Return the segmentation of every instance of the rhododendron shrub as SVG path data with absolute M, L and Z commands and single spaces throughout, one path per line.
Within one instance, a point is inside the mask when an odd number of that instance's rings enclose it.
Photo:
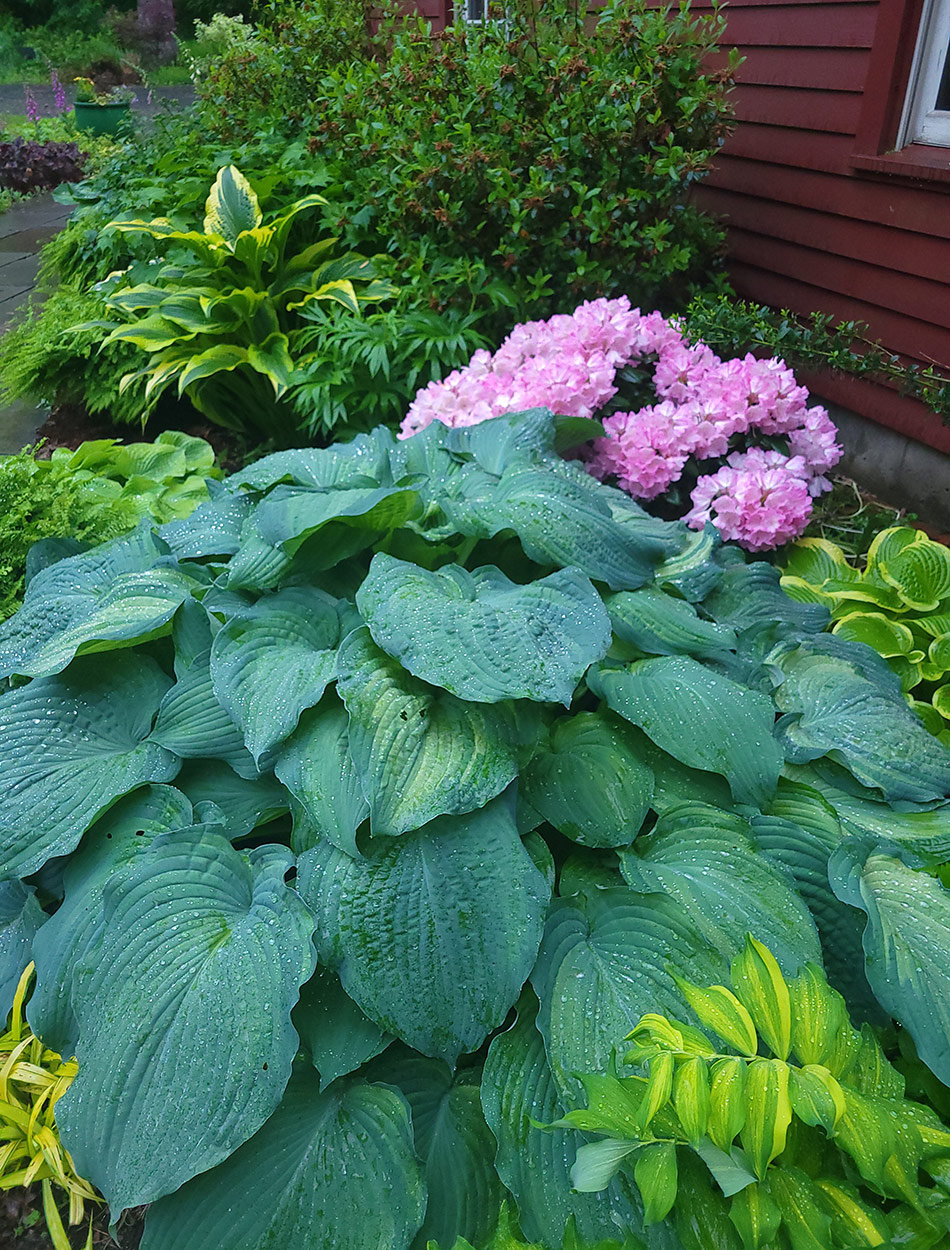
M 590 471 L 642 500 L 656 500 L 681 481 L 693 481 L 685 521 L 695 529 L 711 521 L 724 536 L 753 551 L 781 545 L 803 532 L 815 498 L 831 485 L 824 475 L 840 458 L 835 428 L 823 407 L 808 407 L 808 394 L 781 360 L 752 357 L 722 361 L 705 343 L 688 343 L 677 325 L 657 312 L 643 314 L 623 298 L 585 302 L 574 313 L 516 326 L 497 352 L 477 351 L 468 366 L 419 391 L 400 430 L 405 438 L 437 420 L 451 427 L 468 426 L 505 413 L 542 405 L 563 416 L 587 418 L 602 415 L 605 436 L 596 440 L 588 458 Z M 647 402 L 625 405 L 621 396 L 632 390 Z

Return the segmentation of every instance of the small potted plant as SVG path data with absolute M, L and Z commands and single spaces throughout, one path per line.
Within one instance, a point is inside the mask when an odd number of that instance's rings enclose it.
M 98 135 L 117 134 L 130 125 L 130 107 L 135 98 L 134 92 L 128 86 L 118 86 L 105 93 L 98 93 L 94 83 L 90 78 L 79 77 L 75 80 L 76 96 L 74 111 L 77 128 Z

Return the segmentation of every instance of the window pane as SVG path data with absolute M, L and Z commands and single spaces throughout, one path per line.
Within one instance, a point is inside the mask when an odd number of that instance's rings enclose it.
M 950 111 L 950 48 L 944 55 L 944 62 L 934 108 L 940 111 Z

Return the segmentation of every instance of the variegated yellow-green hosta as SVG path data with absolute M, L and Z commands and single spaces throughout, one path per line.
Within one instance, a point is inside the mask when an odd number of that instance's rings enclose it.
M 939 1246 L 950 1233 L 950 1204 L 942 1187 L 950 1162 L 950 1131 L 931 1110 L 904 1097 L 904 1078 L 888 1062 L 872 1029 L 853 1029 L 843 1001 L 817 966 L 809 964 L 795 977 L 786 980 L 770 950 L 749 934 L 744 951 L 732 961 L 731 985 L 697 986 L 677 976 L 677 985 L 701 1028 L 658 1014 L 645 1014 L 627 1038 L 634 1043 L 624 1062 L 644 1069 L 646 1076 L 593 1074 L 582 1077 L 589 1107 L 569 1113 L 553 1125 L 606 1135 L 579 1148 L 571 1177 L 577 1191 L 601 1192 L 621 1170 L 631 1170 L 642 1200 L 647 1225 L 671 1216 L 677 1229 L 694 1219 L 695 1169 L 687 1195 L 680 1191 L 680 1171 L 689 1151 L 706 1166 L 707 1245 L 728 1246 L 737 1233 L 744 1250 L 766 1250 L 779 1245 L 805 1250 L 896 1244 Z M 936 1187 L 920 1181 L 921 1172 L 937 1180 Z
M 788 549 L 781 585 L 789 596 L 803 603 L 818 603 L 828 606 L 835 636 L 866 644 L 885 658 L 900 680 L 905 696 L 930 732 L 950 744 L 950 548 L 929 538 L 923 531 L 903 526 L 882 530 L 870 545 L 864 570 L 858 569 L 834 543 L 816 538 L 799 540 Z
M 55 1118 L 56 1104 L 72 1083 L 78 1069 L 75 1060 L 64 1061 L 59 1054 L 49 1049 L 33 1034 L 24 1018 L 24 1002 L 33 979 L 33 964 L 29 965 L 20 978 L 6 1030 L 0 1038 L 0 1189 L 6 1190 L 41 1182 L 44 1214 L 54 1250 L 72 1250 L 56 1201 L 56 1191 L 65 1192 L 69 1202 L 69 1225 L 79 1225 L 84 1219 L 87 1203 L 99 1204 L 102 1198 L 76 1171 L 72 1158 L 60 1140 Z M 91 1219 L 85 1249 L 92 1247 Z
M 126 322 L 115 327 L 105 342 L 128 342 L 150 354 L 148 365 L 121 380 L 124 390 L 136 379 L 146 379 L 144 398 L 149 406 L 172 384 L 213 422 L 238 431 L 253 429 L 268 439 L 291 443 L 297 428 L 289 393 L 303 378 L 295 362 L 294 333 L 302 324 L 300 314 L 317 303 L 336 304 L 356 314 L 363 303 L 389 295 L 390 285 L 377 281 L 371 260 L 354 253 L 338 254 L 335 237 L 322 238 L 293 253 L 289 246 L 292 227 L 301 214 L 327 206 L 327 201 L 316 193 L 303 197 L 265 223 L 256 192 L 234 165 L 221 168 L 208 196 L 202 230 L 180 230 L 166 218 L 112 222 L 107 230 L 144 234 L 160 241 L 169 258 L 158 265 L 136 266 L 107 285 L 106 305 Z M 312 335 L 308 340 L 308 359 L 314 357 Z

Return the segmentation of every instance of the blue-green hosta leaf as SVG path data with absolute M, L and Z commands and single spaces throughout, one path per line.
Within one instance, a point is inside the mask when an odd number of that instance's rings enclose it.
M 653 587 L 643 587 L 638 590 L 608 595 L 605 602 L 614 631 L 620 640 L 634 645 L 645 653 L 653 655 L 691 655 L 701 658 L 714 655 L 736 648 L 735 630 L 701 618 L 691 604 Z
M 503 1019 L 532 968 L 540 939 L 550 888 L 521 842 L 507 795 L 467 816 L 443 818 L 394 842 L 373 842 L 362 859 L 355 859 L 323 842 L 300 857 L 300 891 L 316 911 L 320 961 L 338 970 L 344 989 L 370 1018 L 417 1050 L 453 1063 L 460 1053 L 473 1051 Z
M 221 760 L 186 760 L 174 783 L 195 805 L 205 802 L 214 802 L 224 814 L 230 838 L 240 838 L 288 811 L 288 797 L 286 791 L 274 777 L 266 774 L 249 778 L 242 777 Z
M 23 971 L 32 960 L 33 939 L 48 918 L 36 898 L 34 889 L 19 881 L 1 881 L 0 886 L 0 1015 L 5 1020 L 11 1009 L 16 988 Z
M 708 522 L 702 530 L 697 532 L 680 527 L 680 547 L 655 567 L 654 578 L 656 585 L 663 588 L 669 587 L 692 603 L 702 601 L 719 582 L 725 567 L 720 558 L 724 551 L 731 549 L 722 547 L 722 540 L 717 528 Z
M 157 1199 L 219 1163 L 256 1132 L 279 1105 L 299 1042 L 289 1017 L 300 987 L 313 972 L 312 915 L 283 878 L 293 859 L 282 847 L 260 847 L 243 856 L 218 832 L 196 830 L 160 835 L 136 860 L 130 872 L 105 890 L 103 928 L 77 969 L 71 1002 L 79 1025 L 79 1075 L 57 1107 L 57 1124 L 81 1174 L 90 1178 L 106 1197 L 114 1217 L 127 1208 Z
M 588 474 L 564 462 L 536 466 L 515 462 L 496 480 L 481 472 L 459 480 L 457 492 L 443 500 L 443 509 L 459 532 L 488 539 L 509 528 L 516 533 L 528 557 L 542 566 L 576 567 L 595 581 L 602 581 L 615 590 L 636 588 L 651 580 L 654 566 L 666 555 L 666 545 L 649 533 L 638 542 L 632 540 L 628 528 L 614 519 L 609 506 Z
M 624 669 L 598 668 L 588 674 L 588 684 L 614 711 L 642 729 L 659 747 L 689 767 L 721 774 L 728 780 L 735 800 L 759 807 L 766 804 L 774 792 L 783 761 L 780 747 L 773 735 L 774 706 L 768 697 L 709 670 L 686 655 L 642 660 Z
M 744 950 L 746 935 L 751 932 L 770 948 L 787 976 L 795 975 L 804 961 L 821 962 L 821 949 L 811 914 L 784 874 L 767 862 L 754 846 L 746 820 L 697 802 L 666 810 L 651 833 L 638 839 L 632 848 L 621 853 L 621 866 L 626 882 L 639 892 L 663 891 L 688 915 L 707 941 L 729 961 Z
M 632 1195 L 615 1179 L 603 1193 L 573 1193 L 570 1174 L 578 1148 L 585 1139 L 574 1131 L 544 1132 L 534 1124 L 558 1121 L 567 1110 L 546 1057 L 543 1040 L 535 1025 L 535 1005 L 528 991 L 521 1000 L 515 1025 L 492 1040 L 482 1075 L 481 1095 L 484 1114 L 498 1145 L 495 1166 L 502 1181 L 517 1200 L 519 1222 L 527 1238 L 547 1246 L 562 1246 L 567 1221 L 574 1217 L 579 1235 L 589 1242 L 618 1235 L 618 1219 L 626 1229 L 640 1229 L 642 1216 Z
M 360 486 L 331 488 L 312 488 L 277 485 L 258 506 L 255 515 L 261 534 L 265 541 L 281 547 L 292 555 L 305 540 L 333 521 L 342 521 L 364 531 L 382 532 L 399 527 L 418 510 L 418 495 L 414 490 L 391 487 Z
M 187 518 L 168 522 L 159 531 L 161 539 L 168 545 L 172 553 L 180 559 L 202 559 L 212 556 L 226 556 L 235 554 L 240 550 L 242 529 L 254 504 L 250 497 L 218 487 L 207 501 L 200 504 Z
M 151 724 L 170 681 L 150 657 L 120 653 L 104 661 L 94 655 L 77 660 L 63 676 L 36 679 L 0 696 L 0 859 L 0 878 L 29 876 L 52 857 L 71 853 L 91 823 L 117 800 L 143 783 L 172 781 L 181 765 L 178 757 L 150 739 Z
M 781 589 L 779 570 L 764 562 L 758 561 L 750 564 L 737 565 L 725 571 L 716 586 L 703 600 L 703 608 L 718 622 L 741 631 L 756 625 L 783 623 L 809 634 L 821 632 L 830 622 L 830 613 L 822 604 L 796 602 Z
M 554 449 L 558 419 L 546 408 L 533 408 L 522 412 L 505 414 L 471 426 L 455 428 L 438 426 L 434 434 L 440 444 L 455 454 L 471 458 L 487 473 L 500 476 L 508 466 L 516 462 L 537 463 L 549 458 Z
M 284 746 L 275 760 L 275 772 L 303 809 L 299 819 L 295 819 L 293 847 L 298 855 L 322 838 L 353 857 L 359 856 L 356 840 L 357 829 L 369 816 L 369 806 L 363 793 L 359 772 L 348 749 L 348 716 L 345 708 L 332 692 L 328 692 L 319 706 L 305 713 L 296 732 Z
M 604 657 L 610 642 L 610 623 L 602 602 L 587 577 L 573 569 L 562 570 L 527 585 L 516 585 L 495 567 L 478 568 L 473 574 L 453 563 L 433 572 L 381 553 L 375 555 L 356 599 L 358 607 L 376 643 L 414 675 L 471 702 L 491 703 L 520 698 L 570 705 L 575 687 L 590 664 Z
M 484 1119 L 479 1094 L 479 1070 L 466 1069 L 455 1076 L 446 1063 L 417 1054 L 396 1043 L 367 1070 L 368 1079 L 396 1086 L 409 1103 L 416 1152 L 424 1164 L 428 1198 L 425 1221 L 414 1242 L 415 1250 L 424 1250 L 432 1241 L 452 1247 L 459 1236 L 480 1247 L 491 1235 L 505 1194 L 494 1165 L 496 1142 Z
M 230 619 L 215 637 L 211 655 L 211 674 L 216 698 L 243 732 L 245 744 L 256 761 L 292 733 L 303 711 L 317 704 L 335 673 L 337 649 L 344 627 L 336 600 L 313 588 L 291 587 L 267 596 Z
M 639 750 L 635 731 L 622 720 L 607 713 L 584 713 L 560 718 L 554 723 L 548 749 L 538 751 L 522 774 L 520 794 L 546 820 L 566 836 L 586 846 L 611 847 L 628 845 L 636 836 L 650 807 L 655 779 Z
M 414 830 L 441 815 L 471 811 L 498 795 L 517 776 L 517 760 L 505 709 L 464 702 L 413 677 L 374 643 L 366 627 L 353 631 L 344 641 L 338 656 L 338 689 L 349 714 L 349 750 L 357 767 L 370 808 L 372 833 L 397 835 Z
M 908 800 L 922 802 L 944 798 L 950 791 L 950 751 L 929 734 L 898 692 L 874 683 L 850 661 L 830 655 L 809 654 L 802 649 L 781 661 L 785 679 L 775 692 L 775 702 L 785 714 L 778 725 L 788 759 L 801 764 L 825 755 L 846 767 L 863 785 L 880 789 L 888 801 Z
M 532 980 L 541 1003 L 538 1025 L 545 1039 L 546 1050 L 559 1086 L 572 1101 L 581 1089 L 574 1073 L 612 1070 L 612 1052 L 646 1012 L 656 1012 L 684 1019 L 684 1007 L 670 970 L 697 984 L 720 983 L 728 968 L 677 904 L 663 894 L 642 895 L 625 888 L 598 890 L 553 903 Z
M 314 975 L 302 988 L 299 1002 L 293 1012 L 293 1022 L 301 1041 L 319 1074 L 321 1087 L 325 1088 L 340 1076 L 348 1075 L 386 1048 L 393 1039 L 365 1015 L 344 990 L 336 973 L 319 965 Z
M 262 215 L 257 197 L 250 183 L 236 166 L 230 165 L 220 169 L 206 201 L 203 228 L 206 234 L 218 235 L 233 247 L 241 233 L 252 230 L 261 225 Z
M 74 1055 L 78 1040 L 78 1029 L 70 1002 L 75 967 L 101 923 L 104 887 L 111 882 L 116 882 L 130 871 L 137 858 L 160 833 L 190 828 L 195 818 L 191 801 L 174 786 L 150 785 L 136 790 L 111 808 L 88 831 L 79 850 L 69 859 L 63 878 L 65 897 L 60 907 L 47 921 L 35 940 L 36 985 L 26 1012 L 32 1029 L 49 1047 L 64 1055 Z
M 882 1008 L 911 1032 L 919 1056 L 943 1083 L 950 1081 L 950 892 L 936 879 L 883 851 L 867 852 L 868 844 L 855 839 L 844 842 L 829 862 L 829 880 L 839 899 L 864 912 L 868 918 L 863 937 L 866 976 Z
M 275 589 L 292 564 L 292 556 L 279 545 L 266 540 L 261 532 L 255 508 L 246 518 L 241 527 L 239 548 L 228 564 L 226 575 L 226 587 L 231 591 L 245 590 L 258 592 Z
M 629 731 L 631 747 L 643 764 L 653 772 L 654 780 L 651 807 L 660 815 L 670 807 L 686 802 L 696 801 L 706 803 L 723 811 L 732 811 L 737 807 L 728 783 L 722 775 L 690 768 L 661 749 L 640 730 L 631 725 Z
M 338 1082 L 321 1094 L 315 1073 L 301 1066 L 294 1074 L 279 1108 L 258 1133 L 223 1163 L 150 1208 L 141 1250 L 180 1250 L 185 1228 L 189 1250 L 267 1250 L 278 1247 L 300 1250 L 407 1250 L 424 1216 L 427 1192 L 415 1154 L 406 1102 L 394 1090 L 356 1080 Z
M 388 484 L 390 451 L 395 445 L 392 434 L 383 426 L 369 433 L 359 435 L 350 442 L 336 444 L 327 448 L 304 448 L 277 452 L 261 458 L 227 479 L 229 490 L 249 487 L 264 492 L 281 483 L 294 483 L 300 486 L 327 488 L 348 485 L 359 486 Z
M 78 652 L 121 648 L 166 630 L 173 614 L 199 583 L 167 557 L 168 547 L 144 524 L 133 533 L 48 566 L 31 579 L 21 610 L 0 626 L 0 675 L 49 676 L 61 672 Z

